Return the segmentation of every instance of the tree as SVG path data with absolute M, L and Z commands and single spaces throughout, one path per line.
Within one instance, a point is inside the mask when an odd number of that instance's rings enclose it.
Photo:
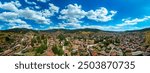
M 61 56 L 65 53 L 64 52 L 62 48 L 59 48 L 59 50 L 58 55 Z
M 31 46 L 34 46 L 34 43 L 36 43 L 36 38 L 34 36 L 31 40 Z
M 150 31 L 148 32 L 146 32 L 145 35 L 146 36 L 145 39 L 146 44 L 150 45 Z
M 70 42 L 65 40 L 64 45 L 64 46 L 68 46 L 70 43 Z
M 61 56 L 65 53 L 64 52 L 61 46 L 54 45 L 52 48 L 53 53 L 57 55 Z
M 43 51 L 47 49 L 47 45 L 45 44 L 41 44 L 41 46 L 37 48 L 36 48 L 35 52 L 36 50 L 36 54 L 38 53 L 41 54 L 45 52 Z
M 52 50 L 54 54 L 57 54 L 58 50 L 57 44 L 56 46 L 55 44 L 52 48 Z
M 5 50 L 2 48 L 0 48 L 0 52 L 3 52 Z
M 9 37 L 5 37 L 5 41 L 8 42 L 10 41 L 10 38 Z
M 57 35 L 59 36 L 57 37 L 60 41 L 65 40 L 65 36 L 63 34 L 59 34 L 61 35 Z

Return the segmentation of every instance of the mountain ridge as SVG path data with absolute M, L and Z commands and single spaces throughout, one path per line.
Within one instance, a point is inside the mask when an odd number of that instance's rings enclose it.
M 58 31 L 71 32 L 82 31 L 86 31 L 97 32 L 101 32 L 99 31 L 104 32 L 139 32 L 150 31 L 150 28 L 146 28 L 137 30 L 133 30 L 119 31 L 109 31 L 97 29 L 90 28 L 78 29 L 53 29 L 41 30 L 37 30 L 25 28 L 12 28 L 14 29 L 0 30 L 0 31 L 5 32 L 10 32 L 8 31 L 15 32 L 22 32 L 20 31 L 29 32 L 29 31 L 36 32 L 40 31 L 43 32 L 54 32 Z

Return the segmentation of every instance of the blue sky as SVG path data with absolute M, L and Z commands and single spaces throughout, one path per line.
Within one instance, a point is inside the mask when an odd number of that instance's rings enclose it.
M 150 27 L 150 1 L 148 0 L 0 0 L 0 30 L 3 30 L 15 28 L 25 28 L 38 30 L 57 29 L 62 29 L 60 28 L 67 29 L 78 29 L 89 28 L 93 28 L 110 31 L 119 31 L 132 30 L 136 30 Z

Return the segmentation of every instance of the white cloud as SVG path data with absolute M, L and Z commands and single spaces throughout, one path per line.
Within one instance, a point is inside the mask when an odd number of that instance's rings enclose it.
M 0 13 L 0 20 L 5 21 L 7 21 L 12 20 L 17 18 L 18 14 L 13 12 L 2 12 L 4 13 Z
M 1 18 L 0 16 L 1 20 L 3 16 L 3 18 L 8 19 L 12 19 L 12 18 L 16 19 L 16 18 L 20 19 L 21 18 L 34 21 L 39 24 L 51 24 L 51 20 L 48 18 L 54 15 L 56 13 L 58 13 L 59 9 L 59 7 L 55 6 L 55 5 L 50 3 L 49 5 L 49 9 L 47 9 L 39 11 L 33 10 L 28 7 L 27 7 L 24 9 L 19 9 L 19 8 L 21 5 L 19 1 L 14 1 L 16 2 L 10 1 L 12 2 L 6 2 L 2 4 L 0 1 L 0 8 L 3 9 L 8 10 L 11 12 L 1 13 L 4 14 Z M 16 14 L 16 16 L 11 16 L 14 14 Z
M 37 1 L 45 3 L 51 0 L 37 0 Z
M 74 5 L 70 4 L 66 7 L 66 9 L 61 10 L 60 13 L 61 15 L 57 18 L 60 19 L 64 20 L 63 24 L 62 22 L 61 25 L 62 26 L 68 26 L 77 27 L 81 25 L 79 24 L 83 22 L 79 20 L 83 18 L 84 18 L 86 14 L 86 12 L 85 11 L 80 8 L 82 8 L 81 5 L 73 4 Z
M 51 3 L 49 3 L 50 8 L 49 6 L 49 8 L 54 15 L 55 12 L 58 13 L 59 9 L 60 8 Z
M 55 13 L 58 13 L 59 9 L 59 7 L 58 7 L 53 4 L 49 4 L 50 8 L 49 6 L 49 9 L 45 9 L 41 11 L 39 11 L 31 10 L 31 9 L 27 7 L 28 8 L 18 10 L 18 12 L 16 13 L 18 13 L 20 17 L 22 17 L 26 19 L 33 20 L 37 23 L 40 24 L 51 24 L 52 23 L 50 19 L 49 18 L 49 17 L 54 16 Z
M 13 12 L 4 12 L 0 14 L 0 20 L 3 21 L 11 23 L 24 24 L 28 24 L 26 22 L 21 20 L 22 19 L 18 19 L 18 14 Z
M 22 6 L 19 1 L 14 1 L 16 2 L 12 1 L 10 2 L 12 3 L 17 7 L 21 7 Z
M 31 30 L 32 26 L 25 21 L 24 22 L 24 18 L 26 20 L 30 20 L 34 21 L 39 24 L 50 24 L 52 23 L 49 17 L 54 16 L 54 14 L 59 12 L 59 7 L 55 6 L 55 5 L 50 3 L 49 5 L 49 9 L 47 9 L 39 11 L 34 10 L 27 7 L 25 9 L 21 9 L 19 8 L 21 5 L 19 1 L 12 1 L 10 2 L 1 3 L 0 1 L 0 9 L 8 10 L 8 12 L 4 12 L 0 13 L 0 21 L 6 22 L 7 23 L 3 25 L 7 25 L 9 29 L 10 28 L 30 28 Z M 44 11 L 46 11 L 49 13 L 44 13 Z
M 87 18 L 93 20 L 94 20 L 98 22 L 106 22 L 112 20 L 112 17 L 118 12 L 116 11 L 111 11 L 109 12 L 106 8 L 102 7 L 101 8 L 94 10 L 96 11 L 91 10 L 87 12 Z
M 115 26 L 109 25 L 110 26 L 102 25 L 84 25 L 80 27 L 77 29 L 82 29 L 86 28 L 97 29 L 109 31 L 116 31 L 121 28 Z
M 13 23 L 6 24 L 9 26 L 8 29 L 17 28 L 24 28 L 33 29 L 33 27 L 31 25 L 27 24 L 22 24 L 14 23 Z
M 68 23 L 62 22 L 64 23 L 59 23 L 60 28 L 61 27 L 65 27 L 68 28 L 66 27 L 73 28 L 77 28 L 82 26 L 78 23 L 76 23 L 70 22 L 72 23 Z
M 25 28 L 32 29 L 33 27 L 29 24 L 28 24 L 24 21 L 20 19 L 17 19 L 13 20 L 9 20 L 9 23 L 7 25 L 9 26 L 9 30 L 11 28 Z
M 64 29 L 64 27 L 56 26 L 51 26 L 46 29 Z
M 36 9 L 40 9 L 42 7 L 38 6 L 35 6 Z
M 68 21 L 72 20 L 73 19 L 81 19 L 85 17 L 86 13 L 85 11 L 81 9 L 81 5 L 78 6 L 77 4 L 71 5 L 73 4 L 69 4 L 66 8 L 67 9 L 64 9 L 59 13 L 63 14 L 59 16 L 59 19 L 68 19 Z
M 13 11 L 17 11 L 19 9 L 16 7 L 20 7 L 21 5 L 18 1 L 14 2 L 13 1 L 9 2 L 5 2 L 3 5 L 0 1 L 0 8 L 6 10 Z
M 150 19 L 150 16 L 144 16 L 146 17 L 139 19 L 141 18 L 136 18 L 131 20 L 127 19 L 122 19 L 123 23 L 119 24 L 106 26 L 107 25 L 84 25 L 79 27 L 77 27 L 81 29 L 86 28 L 90 28 L 103 30 L 110 31 L 120 31 L 133 30 L 137 30 L 150 27 L 149 25 L 144 26 L 140 27 L 134 26 L 132 26 L 138 24 L 138 23 L 146 21 Z
M 129 19 L 122 19 L 123 23 L 119 24 L 116 25 L 119 27 L 128 26 L 132 26 L 138 24 L 138 23 L 146 21 L 150 19 L 150 16 L 144 16 L 146 17 L 139 19 L 141 18 L 136 18 L 131 20 Z
M 61 16 L 60 14 L 58 18 L 59 19 L 65 20 L 61 23 L 60 22 L 60 26 L 65 26 L 63 27 L 67 26 L 78 27 L 82 26 L 80 25 L 83 21 L 80 20 L 86 17 L 91 20 L 94 20 L 98 22 L 106 22 L 112 20 L 112 17 L 118 12 L 116 11 L 115 11 L 111 10 L 113 11 L 108 11 L 106 8 L 102 7 L 98 9 L 94 10 L 96 11 L 92 10 L 88 11 L 87 12 L 83 10 L 82 11 L 82 7 L 81 5 L 74 4 L 70 4 L 66 7 L 67 8 L 60 11 Z
M 28 4 L 35 5 L 37 4 L 34 2 L 30 2 L 27 0 L 24 1 Z
M 37 11 L 32 10 L 28 8 L 24 9 L 20 9 L 17 13 L 18 13 L 20 17 L 22 17 L 26 19 L 33 20 L 40 24 L 50 24 L 51 23 L 50 19 L 47 18 L 42 16 L 42 13 Z
M 20 19 L 16 19 L 12 20 L 7 21 L 11 23 L 24 24 L 28 24 L 26 22 Z
M 53 4 L 49 3 L 49 9 L 46 9 L 42 11 L 42 15 L 46 17 L 50 17 L 54 15 L 54 14 L 59 12 L 59 7 L 58 7 Z
M 8 23 L 7 26 L 8 24 L 9 28 L 17 27 L 23 28 L 24 25 L 24 28 L 31 28 L 31 26 L 24 21 L 18 18 L 18 14 L 14 12 L 2 12 L 4 13 L 0 13 L 0 21 L 3 21 Z M 23 27 L 21 27 L 21 26 L 22 26 Z

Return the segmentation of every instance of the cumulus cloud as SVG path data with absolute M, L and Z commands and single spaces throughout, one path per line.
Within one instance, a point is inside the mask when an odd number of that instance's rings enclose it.
M 126 26 L 130 26 L 138 24 L 138 23 L 146 21 L 150 19 L 150 16 L 146 16 L 143 18 L 136 18 L 131 20 L 129 19 L 122 19 L 123 23 L 119 24 L 116 25 L 120 27 Z
M 35 5 L 37 4 L 34 2 L 30 2 L 27 0 L 24 1 L 28 4 Z
M 4 12 L 0 13 L 0 21 L 6 22 L 12 27 L 21 27 L 28 28 L 32 28 L 31 25 L 30 25 L 25 21 L 23 20 L 29 20 L 34 21 L 39 24 L 50 24 L 52 23 L 49 17 L 54 16 L 55 13 L 58 13 L 59 9 L 59 7 L 55 6 L 56 5 L 50 3 L 49 6 L 49 8 L 47 9 L 42 10 L 38 11 L 31 9 L 28 7 L 27 7 L 23 9 L 18 8 L 21 6 L 21 5 L 19 1 L 10 1 L 12 2 L 8 2 L 2 3 L 0 1 L 0 9 L 7 10 L 8 10 L 8 12 Z M 12 24 L 14 25 L 11 25 Z
M 76 27 L 80 26 L 81 25 L 79 24 L 83 22 L 79 20 L 83 18 L 84 18 L 86 14 L 86 12 L 85 11 L 80 8 L 82 8 L 81 5 L 73 4 L 74 5 L 70 4 L 66 7 L 66 9 L 61 10 L 60 13 L 61 15 L 57 18 L 60 19 L 64 20 L 64 22 L 60 25 L 63 26 L 69 26 Z
M 112 20 L 112 17 L 118 12 L 116 11 L 111 11 L 109 12 L 106 8 L 102 7 L 101 8 L 94 10 L 96 11 L 92 10 L 88 11 L 87 14 L 87 18 L 93 20 L 97 21 L 98 22 L 106 22 Z
M 3 21 L 11 23 L 24 24 L 28 24 L 26 22 L 21 20 L 22 19 L 18 19 L 18 14 L 13 12 L 4 12 L 0 14 L 0 20 Z
M 0 13 L 0 20 L 6 21 L 16 19 L 18 15 L 17 13 L 11 12 L 2 12 L 4 13 Z
M 14 24 L 13 26 L 8 29 L 17 28 L 25 28 L 32 29 L 34 28 L 30 26 L 32 25 L 24 24 L 25 25 L 19 24 Z
M 49 3 L 49 7 L 50 5 L 49 10 L 51 10 L 51 11 L 54 15 L 55 12 L 58 13 L 59 9 L 60 8 L 51 3 Z
M 72 23 L 74 22 L 69 23 L 61 22 L 63 23 L 59 23 L 60 28 L 61 27 L 72 28 L 78 28 L 82 26 L 78 23 Z
M 19 9 L 16 7 L 20 7 L 21 5 L 18 1 L 14 2 L 13 1 L 9 2 L 5 2 L 3 5 L 0 1 L 0 8 L 6 10 L 13 11 L 17 11 Z
M 97 8 L 94 12 L 94 10 L 86 11 L 82 10 L 82 6 L 81 5 L 73 4 L 68 4 L 70 5 L 66 6 L 66 9 L 61 10 L 60 13 L 61 15 L 57 18 L 60 19 L 64 20 L 60 25 L 60 26 L 64 26 L 64 27 L 66 26 L 79 27 L 80 25 L 83 21 L 80 20 L 86 17 L 90 20 L 93 20 L 99 22 L 106 22 L 112 20 L 112 17 L 118 12 L 116 11 L 115 11 L 111 10 L 113 11 L 108 11 L 106 8 L 102 7 L 98 9 Z
M 22 6 L 19 1 L 14 1 L 16 2 L 12 1 L 10 2 L 13 4 L 17 7 L 21 7 Z
M 25 26 L 27 26 L 23 28 L 31 28 L 31 26 L 24 21 L 20 19 L 18 19 L 18 14 L 13 12 L 4 12 L 0 14 L 0 21 L 3 21 L 8 23 L 8 26 L 10 26 L 10 28 L 15 27 Z M 18 25 L 19 25 L 20 26 L 18 26 Z
M 50 19 L 47 18 L 42 16 L 42 13 L 41 13 L 37 11 L 32 10 L 28 8 L 24 9 L 20 9 L 17 13 L 18 13 L 20 17 L 31 20 L 33 20 L 38 23 L 41 24 L 50 24 L 51 23 Z
M 46 17 L 50 17 L 54 15 L 54 14 L 59 12 L 59 7 L 58 7 L 51 3 L 49 3 L 49 9 L 45 9 L 42 11 L 42 15 Z
M 90 28 L 103 30 L 112 31 L 121 31 L 132 30 L 136 30 L 150 27 L 148 24 L 148 26 L 144 26 L 140 27 L 134 26 L 135 25 L 141 22 L 142 22 L 146 21 L 150 19 L 150 16 L 145 16 L 144 18 L 140 18 L 130 19 L 122 19 L 123 23 L 119 24 L 106 26 L 107 25 L 84 25 L 80 27 L 77 27 L 81 29 L 88 28 Z M 129 26 L 131 27 L 128 27 Z

